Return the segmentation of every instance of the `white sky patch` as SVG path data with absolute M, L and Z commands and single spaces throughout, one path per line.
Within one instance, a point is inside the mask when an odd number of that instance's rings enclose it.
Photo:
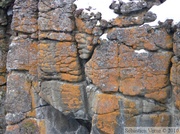
M 107 35 L 107 33 L 104 33 L 104 34 L 100 36 L 100 39 L 104 40 L 102 39 L 108 40 Z
M 180 22 L 180 0 L 166 0 L 165 2 L 158 6 L 154 5 L 149 11 L 150 11 L 156 14 L 157 15 L 157 19 L 153 22 L 149 23 L 145 23 L 148 24 L 151 26 L 153 26 L 158 25 L 158 21 L 164 22 L 167 19 L 173 19 L 174 21 L 173 20 L 174 24 L 175 24 L 179 22 Z
M 142 53 L 148 54 L 148 51 L 144 50 L 145 49 L 142 49 L 138 50 L 133 51 L 138 54 L 144 54 Z
M 109 7 L 113 1 L 119 2 L 117 1 L 119 0 L 77 0 L 73 3 L 77 5 L 77 9 L 85 9 L 91 7 L 92 7 L 91 12 L 98 13 L 96 12 L 101 12 L 102 16 L 102 19 L 104 19 L 108 21 L 113 19 L 117 17 L 118 15 L 113 12 L 114 11 L 109 8 Z

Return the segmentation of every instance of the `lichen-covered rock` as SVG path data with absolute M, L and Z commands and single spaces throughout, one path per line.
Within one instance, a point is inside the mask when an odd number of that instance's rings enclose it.
M 179 88 L 180 80 L 180 73 L 179 75 L 180 71 L 180 62 L 178 57 L 176 56 L 175 55 L 172 59 L 172 63 L 173 63 L 171 68 L 170 79 L 173 86 L 173 90 L 175 105 L 177 108 L 178 109 L 180 110 L 180 99 L 179 95 L 180 87 Z
M 23 73 L 13 72 L 8 76 L 7 80 L 7 84 L 6 101 L 6 108 L 7 112 L 13 113 L 20 112 L 26 112 L 31 110 L 31 103 L 30 90 L 31 84 L 28 80 L 26 74 Z
M 8 126 L 6 130 L 6 133 L 4 134 L 18 134 L 16 133 L 22 134 L 20 133 L 33 134 L 31 133 L 36 134 L 40 134 L 37 122 L 35 119 L 27 119 L 25 120 L 20 123 L 16 125 Z
M 38 45 L 39 49 L 38 55 L 39 63 L 39 76 L 40 78 L 44 78 L 59 79 L 72 82 L 76 82 L 82 80 L 81 69 L 80 63 L 78 58 L 77 55 L 77 49 L 76 45 L 72 42 L 59 42 L 51 41 L 45 42 L 47 41 L 43 41 Z
M 14 114 L 10 113 L 6 114 L 6 118 L 5 116 L 6 120 L 6 122 L 9 126 L 10 125 L 16 124 L 20 122 L 24 119 L 25 119 L 25 115 L 21 112 L 19 113 L 12 113 Z
M 30 72 L 32 74 L 37 75 L 37 51 L 38 53 L 37 46 L 37 42 L 32 40 L 33 39 L 27 38 L 22 36 L 22 37 L 13 38 L 15 39 L 11 42 L 7 58 L 7 69 L 10 70 L 26 70 Z
M 112 21 L 111 24 L 114 26 L 123 27 L 127 27 L 137 25 L 141 25 L 147 22 L 151 22 L 155 20 L 156 19 L 156 15 L 150 12 L 146 12 L 148 13 L 143 13 L 136 15 L 137 14 L 130 16 L 119 16 Z
M 85 116 L 87 116 L 85 111 L 84 92 L 84 87 L 85 89 L 84 83 L 78 83 L 74 84 L 57 81 L 45 81 L 41 83 L 41 90 L 39 94 L 45 101 L 49 103 L 55 108 L 62 112 L 62 113 L 66 115 L 70 114 L 74 115 L 75 118 L 88 118 Z
M 168 126 L 169 122 L 170 115 L 167 113 L 158 114 L 156 111 L 163 111 L 167 108 L 164 106 L 162 106 L 149 101 L 137 98 L 132 100 L 124 97 L 122 96 L 117 96 L 105 94 L 100 93 L 102 94 L 96 94 L 93 107 L 95 113 L 93 117 L 93 121 L 92 132 L 93 134 L 100 133 L 109 133 L 107 134 L 116 133 L 114 134 L 122 132 L 125 130 L 121 128 L 126 127 L 138 127 L 145 126 L 143 127 L 154 126 Z M 152 114 L 147 114 L 147 113 L 151 113 Z M 158 117 L 158 119 L 156 118 L 154 117 Z
M 50 10 L 43 12 L 45 11 L 39 12 L 38 24 L 39 30 L 44 31 L 48 31 L 46 30 L 53 31 L 66 32 L 70 32 L 75 29 L 75 24 L 73 20 L 73 16 L 72 13 L 74 10 L 74 8 L 70 5 L 70 6 L 68 5 L 62 8 L 55 8 L 57 9 L 50 8 L 54 10 L 52 10 L 48 11 Z M 38 4 L 40 7 L 42 3 L 43 5 L 43 2 L 42 2 Z
M 165 29 L 152 29 L 151 27 L 147 26 L 143 26 L 141 27 L 123 28 L 113 28 L 109 30 L 108 35 L 107 34 L 108 39 L 113 40 L 118 40 L 118 42 L 123 43 L 128 46 L 130 46 L 134 48 L 144 48 L 148 50 L 158 50 L 158 48 L 168 49 L 172 49 L 173 44 L 172 41 L 172 37 L 167 33 Z
M 13 8 L 13 14 L 12 25 L 11 25 L 13 30 L 16 31 L 26 33 L 33 33 L 37 32 L 38 28 L 37 21 L 38 14 L 37 13 L 38 6 L 37 8 L 38 2 L 39 1 L 29 0 L 27 1 L 15 0 Z
M 93 42 L 94 36 L 87 34 L 81 33 L 77 33 L 75 36 L 75 38 L 78 43 L 78 50 L 80 58 L 85 59 L 87 59 L 91 56 L 94 49 L 95 45 L 97 42 L 93 43 L 95 42 Z
M 147 25 L 142 26 L 144 23 L 156 20 L 156 15 L 147 11 L 154 5 L 162 3 L 158 0 L 142 0 L 138 2 L 133 1 L 125 3 L 120 1 L 113 1 L 109 7 L 119 16 L 109 21 L 103 20 L 100 12 L 92 13 L 87 13 L 88 10 L 94 10 L 92 6 L 85 9 L 78 9 L 74 3 L 75 0 L 15 0 L 13 4 L 0 9 L 0 133 L 11 134 L 79 134 L 124 134 L 124 127 L 180 127 L 179 115 L 180 107 L 180 86 L 179 33 L 180 24 L 172 26 L 172 20 L 168 20 L 154 28 Z M 7 4 L 9 1 L 0 1 L 0 8 L 2 3 Z M 11 29 L 9 28 L 12 20 Z
M 168 93 L 171 88 L 167 86 L 169 85 L 168 77 L 170 61 L 172 54 L 171 52 L 165 51 L 157 53 L 150 52 L 146 51 L 142 53 L 138 53 L 138 51 L 121 44 L 120 45 L 116 42 L 108 43 L 106 42 L 96 48 L 93 55 L 91 59 L 86 66 L 86 72 L 87 76 L 91 79 L 93 83 L 99 87 L 103 92 L 115 92 L 119 91 L 126 95 L 141 95 L 163 102 L 168 98 Z M 154 97 L 156 93 L 159 97 L 160 98 Z M 162 93 L 162 98 L 158 95 Z M 129 86 L 129 82 L 131 83 Z

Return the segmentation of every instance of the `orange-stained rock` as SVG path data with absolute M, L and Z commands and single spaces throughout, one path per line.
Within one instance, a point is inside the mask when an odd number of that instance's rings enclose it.
M 81 69 L 78 57 L 76 45 L 74 43 L 70 42 L 56 42 L 50 41 L 46 42 L 44 41 L 39 44 L 38 60 L 39 62 L 38 67 L 39 65 L 39 78 L 44 78 L 59 79 L 69 81 L 75 81 L 73 82 L 80 81 L 82 78 L 81 73 Z
M 170 97 L 170 93 L 172 89 L 172 87 L 171 86 L 167 86 L 167 87 L 162 88 L 159 90 L 155 90 L 154 92 L 145 94 L 145 95 L 146 98 L 150 98 L 160 102 L 164 103 L 168 100 L 166 99 Z
M 171 57 L 172 57 L 172 53 L 167 51 L 157 52 L 156 53 L 148 51 L 142 49 L 138 50 L 134 50 L 134 49 L 122 44 L 118 44 L 117 42 L 113 41 L 109 43 L 104 42 L 95 49 L 94 53 L 91 58 L 86 65 L 85 70 L 86 74 L 96 86 L 100 88 L 104 92 L 117 92 L 118 90 L 122 93 L 126 95 L 132 95 L 130 96 L 140 95 L 157 100 L 157 101 L 164 102 L 168 97 L 168 93 L 171 89 L 170 87 L 166 88 L 169 84 L 169 76 L 168 76 Z M 160 92 L 162 97 L 154 97 L 159 96 Z
M 93 104 L 95 114 L 105 114 L 114 112 L 118 110 L 119 110 L 118 98 L 117 97 L 113 95 L 99 94 L 98 94 L 95 99 L 96 101 L 94 105 Z
M 119 16 L 114 19 L 111 23 L 112 25 L 120 27 L 128 27 L 136 25 L 141 25 L 146 22 L 151 22 L 155 20 L 156 19 L 156 15 L 150 12 L 144 12 L 137 14 L 133 14 L 129 16 Z
M 85 83 L 68 83 L 57 81 L 45 81 L 41 83 L 41 90 L 39 94 L 44 100 L 60 111 L 65 115 L 70 114 L 81 116 L 86 116 L 85 110 L 84 108 L 85 104 L 84 99 L 84 91 L 83 91 L 85 87 L 84 86 Z
M 80 88 L 82 88 L 81 85 L 70 84 L 66 83 L 65 85 L 65 83 L 61 85 L 60 94 L 62 103 L 62 107 L 65 107 L 65 109 L 64 113 L 69 113 L 71 111 L 75 111 L 81 109 L 83 104 L 82 97 L 84 97 L 80 95 L 82 95 L 81 90 Z
M 165 113 L 154 114 L 150 115 L 150 117 L 153 121 L 153 126 L 158 127 L 165 127 L 169 126 L 170 121 L 170 117 L 171 118 L 169 113 L 163 112 Z
M 101 115 L 95 115 L 93 118 L 92 122 L 95 126 L 93 127 L 92 134 L 96 134 L 97 132 L 105 134 L 115 134 L 115 132 L 118 127 L 118 123 L 117 119 L 120 113 L 118 112 L 111 112 L 113 113 L 109 113 Z
M 0 85 L 4 85 L 6 82 L 6 77 L 4 76 L 0 76 Z
M 110 94 L 100 93 L 96 92 L 93 100 L 92 101 L 93 113 L 94 111 L 92 126 L 92 130 L 93 134 L 100 133 L 106 133 L 117 134 L 121 132 L 123 133 L 124 127 L 136 127 L 147 126 L 145 127 L 157 125 L 152 123 L 155 119 L 151 119 L 152 114 L 158 112 L 162 112 L 167 109 L 166 108 L 166 107 L 162 105 L 156 104 L 145 99 L 136 97 L 136 98 L 125 97 L 121 95 L 115 94 Z M 158 124 L 164 126 L 164 122 L 161 122 Z M 159 114 L 154 114 L 155 115 L 159 116 L 157 115 Z
M 38 120 L 37 122 L 39 129 L 40 134 L 46 134 L 47 132 L 46 128 L 46 124 L 44 120 Z
M 14 4 L 13 11 L 12 28 L 15 31 L 26 33 L 33 33 L 37 32 L 38 28 L 37 21 L 38 16 L 37 12 L 38 8 L 38 2 L 36 1 L 27 0 L 28 4 L 25 4 L 25 2 L 20 2 L 19 4 L 17 0 Z M 22 14 L 27 14 L 25 15 Z
M 178 110 L 180 110 L 180 86 L 176 85 L 178 86 L 174 86 L 173 89 L 173 94 L 175 98 L 175 105 Z
M 25 134 L 25 133 L 29 134 L 33 133 L 34 134 L 40 134 L 38 124 L 37 126 L 37 122 L 36 119 L 34 119 L 28 118 L 30 119 L 26 119 L 21 122 L 20 123 L 16 125 L 8 126 L 6 130 L 6 133 L 10 133 L 23 134 L 23 133 Z
M 89 26 L 85 24 L 87 23 L 80 18 L 75 18 L 76 26 L 79 32 L 84 32 L 90 34 L 92 33 L 93 27 L 91 25 Z
M 30 65 L 29 69 L 29 73 L 34 76 L 37 76 L 38 74 L 37 68 L 38 66 L 38 55 L 37 57 L 38 51 L 38 43 L 36 42 L 32 42 L 28 47 L 28 53 L 29 67 Z

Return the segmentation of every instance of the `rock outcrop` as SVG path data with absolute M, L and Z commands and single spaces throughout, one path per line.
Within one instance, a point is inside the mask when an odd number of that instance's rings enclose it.
M 180 65 L 180 23 L 174 26 L 172 25 L 172 21 L 168 20 L 155 27 L 142 24 L 156 20 L 156 15 L 147 11 L 154 5 L 162 4 L 159 0 L 135 2 L 123 3 L 125 2 L 113 2 L 109 7 L 119 16 L 110 21 L 103 20 L 100 13 L 93 13 L 89 14 L 84 11 L 87 9 L 78 9 L 74 3 L 75 0 L 19 0 L 11 1 L 9 0 L 0 2 L 0 87 L 0 133 L 11 134 L 108 134 L 123 134 L 125 127 L 180 127 Z

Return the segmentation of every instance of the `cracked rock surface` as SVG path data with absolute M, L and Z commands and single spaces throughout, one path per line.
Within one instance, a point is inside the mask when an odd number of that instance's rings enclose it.
M 172 25 L 172 21 L 168 20 L 153 28 L 148 25 L 142 25 L 145 23 L 154 21 L 157 16 L 153 13 L 147 11 L 154 5 L 159 5 L 161 2 L 157 0 L 150 1 L 146 0 L 139 2 L 114 2 L 109 6 L 118 16 L 112 20 L 108 21 L 101 19 L 101 12 L 88 14 L 84 9 L 77 9 L 76 5 L 74 4 L 75 0 L 21 0 L 10 1 L 0 1 L 0 91 L 0 133 L 11 134 L 124 134 L 124 127 L 180 127 L 180 72 L 180 23 L 174 26 Z M 12 14 L 7 13 L 12 10 Z

